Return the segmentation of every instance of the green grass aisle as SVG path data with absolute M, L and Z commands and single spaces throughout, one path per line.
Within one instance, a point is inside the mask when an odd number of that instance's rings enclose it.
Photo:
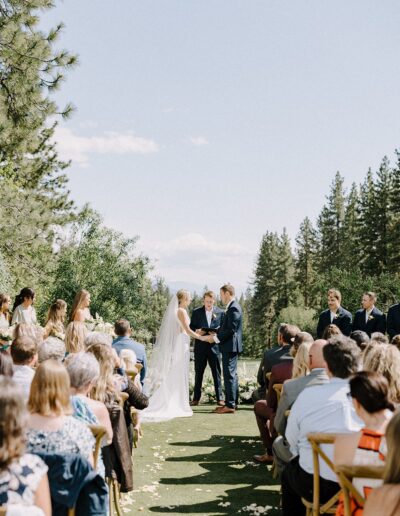
M 170 422 L 144 425 L 144 436 L 140 442 L 139 448 L 134 453 L 134 473 L 135 491 L 125 497 L 123 508 L 125 514 L 166 514 L 221 515 L 241 513 L 251 516 L 260 514 L 279 515 L 279 487 L 273 479 L 266 466 L 253 464 L 252 454 L 262 452 L 262 447 L 256 436 L 257 430 L 252 408 L 244 405 L 233 415 L 216 415 L 210 413 L 214 406 L 204 405 L 195 408 L 195 415 L 191 418 L 174 420 Z

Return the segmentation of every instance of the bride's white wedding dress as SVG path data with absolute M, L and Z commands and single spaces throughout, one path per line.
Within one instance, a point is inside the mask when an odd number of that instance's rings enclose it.
M 177 297 L 173 296 L 162 322 L 159 334 L 150 361 L 149 372 L 145 379 L 144 392 L 150 396 L 149 406 L 141 412 L 141 422 L 149 422 L 164 421 L 179 417 L 189 417 L 193 415 L 189 401 L 189 378 L 190 356 L 190 337 L 184 332 L 177 316 L 178 304 Z

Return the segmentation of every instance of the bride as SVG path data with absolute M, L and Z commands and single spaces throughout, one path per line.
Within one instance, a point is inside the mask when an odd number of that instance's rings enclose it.
M 193 415 L 189 402 L 189 389 L 190 341 L 191 337 L 201 340 L 206 340 L 189 328 L 190 320 L 186 310 L 191 300 L 189 291 L 179 290 L 172 298 L 164 315 L 150 361 L 149 371 L 145 378 L 144 391 L 150 398 L 148 407 L 141 412 L 141 422 L 148 422 L 163 421 L 178 417 L 188 417 Z

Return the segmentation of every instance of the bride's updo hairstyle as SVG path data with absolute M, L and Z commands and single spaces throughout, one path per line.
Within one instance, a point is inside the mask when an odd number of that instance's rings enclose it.
M 187 290 L 182 289 L 178 291 L 176 295 L 179 303 L 180 305 L 181 301 L 182 301 L 189 298 L 190 294 Z

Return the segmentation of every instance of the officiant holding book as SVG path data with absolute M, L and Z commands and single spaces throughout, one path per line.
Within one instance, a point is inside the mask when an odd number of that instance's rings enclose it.
M 200 401 L 201 395 L 204 372 L 208 363 L 212 373 L 217 402 L 219 406 L 224 406 L 221 378 L 221 354 L 218 344 L 211 345 L 205 341 L 195 340 L 194 349 L 195 381 L 193 399 L 190 405 L 198 405 Z M 203 297 L 203 306 L 198 308 L 194 309 L 191 317 L 190 328 L 194 331 L 202 332 L 203 335 L 212 331 L 216 332 L 221 325 L 224 315 L 224 311 L 215 306 L 215 294 L 211 291 L 206 291 Z

